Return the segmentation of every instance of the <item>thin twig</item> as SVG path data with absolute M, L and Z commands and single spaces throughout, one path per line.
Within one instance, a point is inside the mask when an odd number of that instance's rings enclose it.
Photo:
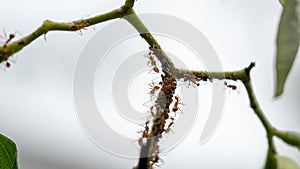
M 274 129 L 271 124 L 266 117 L 263 112 L 255 96 L 251 82 L 250 78 L 250 74 L 249 76 L 249 80 L 247 81 L 242 81 L 245 87 L 248 94 L 249 99 L 250 103 L 250 106 L 253 110 L 263 125 L 266 131 L 267 135 L 268 143 L 269 147 L 269 151 L 270 151 L 275 154 L 276 152 L 276 150 L 273 142 L 274 130 Z
M 11 56 L 16 53 L 18 52 L 42 35 L 46 35 L 48 32 L 53 31 L 79 31 L 85 28 L 89 27 L 93 25 L 118 18 L 121 18 L 127 15 L 128 15 L 128 10 L 133 6 L 134 2 L 133 0 L 126 0 L 125 5 L 119 8 L 106 13 L 102 14 L 92 17 L 86 19 L 82 19 L 70 22 L 54 22 L 49 20 L 45 20 L 42 25 L 35 30 L 35 31 L 28 35 L 16 41 L 4 45 L 0 47 L 0 62 L 5 61 Z
M 149 44 L 149 48 L 154 54 L 160 62 L 162 66 L 162 70 L 169 73 L 169 74 L 174 75 L 178 73 L 178 71 L 175 67 L 173 62 L 171 60 L 161 48 L 159 44 L 155 38 L 152 35 L 148 29 L 144 24 L 138 17 L 133 9 L 129 9 L 128 11 L 128 15 L 125 17 L 123 18 L 125 19 L 139 32 L 141 37 Z

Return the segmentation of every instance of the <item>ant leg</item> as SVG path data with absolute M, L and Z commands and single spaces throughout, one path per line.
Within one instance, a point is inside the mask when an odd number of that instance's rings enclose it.
M 147 107 L 151 107 L 151 100 L 146 101 L 148 102 L 143 103 L 143 106 Z
M 4 61 L 0 63 L 0 69 L 5 72 L 7 68 L 6 65 L 5 61 Z
M 81 36 L 83 36 L 82 30 L 80 29 L 77 31 L 75 32 L 77 33 Z
M 16 54 L 13 55 L 8 58 L 8 60 L 9 62 L 15 64 L 16 64 L 17 58 Z
M 147 73 L 151 74 L 155 74 L 159 73 L 159 69 L 156 67 L 151 68 L 153 67 L 151 67 L 150 71 Z
M 44 40 L 47 42 L 46 32 L 45 34 L 44 32 Z

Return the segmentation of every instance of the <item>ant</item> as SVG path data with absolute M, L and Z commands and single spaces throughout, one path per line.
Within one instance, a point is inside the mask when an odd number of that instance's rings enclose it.
M 157 73 L 159 73 L 159 70 L 156 64 L 156 62 L 152 54 L 151 53 L 150 51 L 147 56 L 146 54 L 145 57 L 149 59 L 148 63 L 147 61 L 147 66 L 148 66 L 150 62 L 152 67 L 153 65 L 153 71 Z
M 164 87 L 162 89 L 163 92 L 170 90 L 175 90 L 177 86 L 177 82 L 176 81 L 173 81 L 166 83 Z M 161 82 L 160 85 L 163 85 Z
M 11 42 L 11 41 L 15 36 L 15 34 L 10 34 L 8 39 L 7 39 L 3 45 L 3 49 L 5 53 L 7 52 L 6 49 L 9 42 Z M 9 68 L 11 65 L 7 60 L 5 64 L 6 68 Z
M 148 120 L 145 122 L 145 130 L 143 132 L 142 136 L 138 141 L 138 143 L 141 147 L 143 143 L 143 138 L 148 138 L 149 128 L 148 124 L 151 122 Z
M 165 129 L 165 133 L 167 133 L 171 130 L 171 126 L 174 124 L 174 120 L 175 120 L 172 116 L 171 119 L 170 117 L 171 121 L 168 126 L 166 130 Z
M 151 107 L 151 100 L 146 101 L 148 102 L 143 103 L 143 106 L 147 107 Z
M 159 155 L 158 157 L 159 152 L 159 148 L 157 144 L 155 147 L 154 145 L 153 155 L 150 161 L 153 163 L 150 164 L 150 168 L 153 168 L 153 165 L 159 161 Z
M 152 83 L 148 84 L 151 88 L 150 87 L 151 91 L 150 90 L 149 94 L 154 95 L 156 91 L 160 89 L 160 87 L 155 85 L 154 84 L 153 80 Z
M 179 102 L 180 100 L 181 99 L 177 96 L 175 96 L 175 102 L 172 110 L 175 114 L 176 117 L 176 113 L 175 112 L 179 110 L 182 112 L 178 106 L 180 104 L 184 105 L 184 104 Z
M 197 82 L 199 82 L 199 79 L 195 77 L 192 77 L 192 75 L 186 74 L 184 74 L 184 81 L 189 81 L 189 86 L 191 82 L 192 83 L 198 86 L 201 85 Z
M 235 85 L 229 84 L 225 81 L 224 80 L 224 85 L 227 87 L 232 89 L 233 90 L 237 90 L 237 86 Z
M 8 43 L 15 37 L 15 34 L 10 34 L 8 39 L 6 41 L 3 46 L 3 48 L 6 48 Z
M 8 43 L 14 38 L 15 38 L 15 34 L 19 32 L 15 31 L 15 33 L 11 34 L 10 33 L 8 39 L 4 42 L 3 48 L 6 48 Z M 1 41 L 4 39 L 6 39 L 7 37 L 6 31 L 3 29 L 3 34 L 5 35 L 0 35 Z
M 71 26 L 71 30 L 76 31 L 81 29 L 85 29 L 83 28 L 90 26 L 90 24 L 89 20 L 82 20 L 78 21 L 73 21 L 73 25 Z
M 178 107 L 179 101 L 179 97 L 177 96 L 175 96 L 175 100 L 176 100 L 174 105 L 172 111 L 176 112 L 179 108 Z
M 82 36 L 83 35 L 82 30 L 86 30 L 85 28 L 89 26 L 90 26 L 90 21 L 88 20 L 82 20 L 78 21 L 73 21 L 73 25 L 69 28 L 73 31 L 78 31 L 78 34 Z
M 151 106 L 150 109 L 150 113 L 152 117 L 155 117 L 154 112 L 153 113 L 154 106 Z
M 240 93 L 239 90 L 236 85 L 229 84 L 225 81 L 224 80 L 224 85 L 227 87 L 233 89 L 231 90 L 235 90 L 239 93 Z

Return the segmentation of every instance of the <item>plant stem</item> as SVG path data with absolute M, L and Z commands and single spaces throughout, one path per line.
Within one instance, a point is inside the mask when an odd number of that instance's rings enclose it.
M 270 123 L 265 116 L 257 101 L 256 97 L 255 97 L 250 78 L 250 73 L 251 69 L 256 65 L 252 62 L 249 66 L 243 69 L 238 71 L 226 72 L 213 72 L 199 71 L 179 70 L 179 74 L 176 76 L 180 78 L 185 74 L 192 74 L 196 77 L 201 79 L 199 80 L 205 80 L 203 81 L 209 80 L 216 79 L 223 80 L 221 79 L 237 80 L 241 80 L 244 85 L 247 91 L 250 102 L 250 106 L 258 117 L 262 123 L 266 130 L 270 135 L 273 135 L 273 128 Z
M 215 79 L 220 79 L 241 80 L 247 91 L 250 102 L 250 106 L 259 119 L 262 123 L 266 131 L 269 146 L 269 150 L 276 153 L 272 138 L 275 134 L 280 137 L 285 137 L 275 129 L 272 126 L 265 116 L 259 105 L 254 93 L 250 78 L 250 71 L 256 64 L 252 63 L 244 69 L 238 71 L 224 72 L 213 72 L 199 71 L 183 70 L 177 69 L 171 60 L 161 48 L 157 41 L 136 14 L 132 8 L 134 4 L 135 0 L 126 0 L 123 6 L 110 12 L 85 19 L 62 23 L 60 22 L 55 22 L 47 20 L 32 33 L 16 41 L 9 43 L 11 39 L 0 48 L 0 62 L 5 61 L 12 55 L 18 52 L 42 35 L 46 35 L 49 31 L 79 31 L 85 28 L 99 23 L 118 18 L 124 18 L 138 31 L 143 39 L 149 44 L 150 48 L 162 65 L 163 71 L 172 77 L 179 79 L 183 78 L 185 74 L 190 74 L 204 81 Z M 141 155 L 138 168 L 152 168 L 149 165 L 149 161 L 153 152 L 154 146 L 157 146 L 158 139 L 156 138 L 158 134 L 162 134 L 165 130 L 163 128 L 157 129 L 157 126 L 161 126 L 158 118 L 157 118 L 152 121 L 156 126 L 152 127 L 152 132 L 153 139 L 148 139 L 146 145 L 141 147 Z M 174 91 L 172 91 L 172 95 L 170 95 L 169 102 L 167 105 L 167 110 L 172 101 Z M 160 117 L 163 112 L 162 110 L 157 116 Z M 165 119 L 162 119 L 162 124 Z
M 135 0 L 126 0 L 124 4 L 124 6 L 126 6 L 130 8 L 132 8 L 134 5 Z
M 250 73 L 251 69 L 256 65 L 252 62 L 249 66 L 243 69 L 238 71 L 226 72 L 213 72 L 199 71 L 179 70 L 179 74 L 177 76 L 178 78 L 182 78 L 184 74 L 191 74 L 198 78 L 205 81 L 215 79 L 223 80 L 221 79 L 239 80 L 243 83 L 247 91 L 250 103 L 250 106 L 261 122 L 266 130 L 268 143 L 269 147 L 269 151 L 270 151 L 275 154 L 276 152 L 275 147 L 273 141 L 273 137 L 275 133 L 278 133 L 275 128 L 273 128 L 271 124 L 267 119 L 259 105 L 259 104 L 255 96 L 251 82 Z
M 255 96 L 251 82 L 250 78 L 250 74 L 249 76 L 249 80 L 247 81 L 242 81 L 245 87 L 248 94 L 249 99 L 250 103 L 250 106 L 253 110 L 263 125 L 266 131 L 267 135 L 269 150 L 270 151 L 272 151 L 275 155 L 276 151 L 273 141 L 273 138 L 275 129 L 273 128 L 271 124 L 266 117 L 263 112 L 259 105 L 259 104 Z
M 265 116 L 258 103 L 254 94 L 251 83 L 249 80 L 247 83 L 243 82 L 248 94 L 250 102 L 250 105 L 253 110 L 260 120 L 268 133 L 273 134 L 273 128 L 270 123 Z
M 126 5 L 133 5 L 133 1 L 132 3 L 131 0 L 127 0 L 125 5 L 120 8 L 111 11 L 97 16 L 85 19 L 78 20 L 70 22 L 54 22 L 49 20 L 45 20 L 42 25 L 35 30 L 35 31 L 28 35 L 16 41 L 4 45 L 0 47 L 0 62 L 5 61 L 12 55 L 18 52 L 42 35 L 46 35 L 48 32 L 53 31 L 80 31 L 80 30 L 93 25 L 103 22 L 118 18 L 123 18 L 121 17 L 126 16 L 129 8 Z
M 128 11 L 128 15 L 125 17 L 123 18 L 125 19 L 139 32 L 141 37 L 148 43 L 150 47 L 148 48 L 153 51 L 155 55 L 162 65 L 162 70 L 171 74 L 172 75 L 174 75 L 178 73 L 178 71 L 175 67 L 173 62 L 171 60 L 161 48 L 159 44 L 155 38 L 152 35 L 148 29 L 144 24 L 138 17 L 133 9 L 129 9 Z

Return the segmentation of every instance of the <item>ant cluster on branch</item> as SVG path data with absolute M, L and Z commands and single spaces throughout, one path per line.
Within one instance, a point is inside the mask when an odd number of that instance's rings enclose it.
M 181 98 L 175 93 L 177 86 L 177 81 L 176 77 L 167 72 L 162 68 L 161 72 L 157 65 L 156 54 L 152 50 L 145 55 L 144 56 L 148 59 L 147 64 L 151 70 L 147 73 L 155 72 L 153 73 L 158 73 L 162 72 L 160 76 L 162 80 L 158 83 L 153 81 L 147 85 L 151 86 L 148 94 L 150 95 L 150 100 L 143 105 L 149 107 L 149 115 L 146 121 L 143 126 L 143 129 L 138 133 L 142 133 L 137 143 L 141 146 L 141 157 L 139 162 L 139 166 L 149 166 L 146 168 L 153 168 L 154 165 L 158 165 L 158 163 L 162 161 L 159 156 L 159 141 L 162 137 L 163 134 L 167 134 L 171 131 L 173 126 L 176 121 L 176 113 L 181 110 L 179 105 L 185 105 L 181 102 Z M 188 81 L 188 86 L 200 86 L 200 81 L 206 81 L 210 78 L 207 75 L 203 77 L 199 78 L 192 73 L 186 73 L 182 75 L 183 82 L 187 83 Z M 229 83 L 225 81 L 224 84 L 228 89 L 237 90 L 237 86 Z M 150 101 L 151 105 L 145 105 Z
M 158 165 L 158 161 L 163 161 L 159 157 L 159 147 L 158 142 L 161 137 L 163 133 L 168 133 L 172 131 L 172 127 L 175 122 L 176 111 L 180 110 L 179 105 L 184 103 L 179 102 L 181 100 L 179 96 L 175 95 L 175 91 L 177 86 L 176 78 L 171 75 L 163 70 L 162 69 L 161 81 L 157 84 L 152 81 L 149 85 L 150 86 L 150 90 L 149 94 L 151 103 L 153 100 L 153 105 L 149 106 L 149 115 L 152 119 L 145 122 L 143 130 L 141 131 L 142 135 L 139 139 L 138 142 L 141 147 L 141 152 L 149 146 L 148 142 L 154 141 L 154 145 L 150 152 L 147 153 L 148 157 L 145 163 L 149 168 L 153 168 L 154 165 Z M 158 74 L 161 71 L 157 68 L 155 57 L 153 53 L 149 52 L 145 57 L 150 60 L 146 64 L 151 66 L 151 70 L 149 73 L 153 71 Z

